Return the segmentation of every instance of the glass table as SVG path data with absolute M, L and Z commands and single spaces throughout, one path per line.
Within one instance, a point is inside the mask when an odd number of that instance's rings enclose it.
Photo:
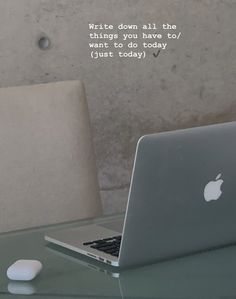
M 87 259 L 78 254 L 48 243 L 43 238 L 46 231 L 94 223 L 101 223 L 108 219 L 114 220 L 119 219 L 124 215 L 117 215 L 96 219 L 85 220 L 76 222 L 2 234 L 0 236 L 0 298 L 8 298 L 14 296 L 18 298 L 27 298 L 31 297 L 38 298 L 91 298 L 96 299 L 111 298 L 179 298 L 207 298 L 236 299 L 236 246 L 232 246 L 154 264 L 143 267 L 123 270 L 119 272 L 116 268 L 103 265 L 98 262 Z M 43 270 L 37 278 L 30 282 L 16 282 L 8 280 L 6 273 L 7 267 L 18 259 L 39 259 L 43 264 Z

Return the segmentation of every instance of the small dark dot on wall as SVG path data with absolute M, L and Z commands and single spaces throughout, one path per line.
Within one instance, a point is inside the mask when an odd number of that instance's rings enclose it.
M 42 36 L 44 37 L 40 37 L 40 39 L 38 41 L 38 46 L 41 50 L 45 50 L 49 49 L 51 45 L 51 41 L 50 40 L 47 36 Z
M 177 65 L 175 63 L 171 68 L 172 72 L 174 72 L 175 73 L 177 69 Z

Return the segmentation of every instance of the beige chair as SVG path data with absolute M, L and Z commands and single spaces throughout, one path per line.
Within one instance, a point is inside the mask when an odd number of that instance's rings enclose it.
M 68 81 L 54 83 L 5 88 L 0 88 L 0 232 L 8 231 L 68 221 L 101 215 L 101 204 L 93 149 L 90 128 L 88 110 L 83 85 L 80 81 Z

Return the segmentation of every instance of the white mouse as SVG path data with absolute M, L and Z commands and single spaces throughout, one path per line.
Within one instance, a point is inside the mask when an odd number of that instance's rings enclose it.
M 21 259 L 23 260 L 18 260 L 10 266 L 7 270 L 7 277 L 12 280 L 23 281 L 29 281 L 34 279 L 39 273 L 42 269 L 42 263 L 36 260 L 25 260 Z

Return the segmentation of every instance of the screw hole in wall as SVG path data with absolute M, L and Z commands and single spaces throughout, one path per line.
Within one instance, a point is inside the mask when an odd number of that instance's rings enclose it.
M 43 36 L 39 38 L 38 41 L 38 45 L 39 49 L 44 50 L 48 50 L 50 48 L 51 44 L 51 43 L 50 39 L 46 36 Z

